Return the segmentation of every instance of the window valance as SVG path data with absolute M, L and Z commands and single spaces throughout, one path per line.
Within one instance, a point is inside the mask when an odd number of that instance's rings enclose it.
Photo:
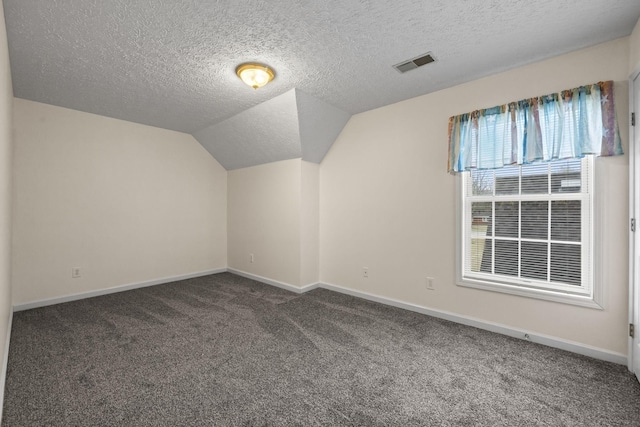
M 581 158 L 587 155 L 606 156 L 619 155 L 623 153 L 615 111 L 613 80 L 583 86 L 559 92 L 455 116 L 449 119 L 449 149 L 448 172 L 455 173 L 478 169 L 493 169 L 511 165 L 550 161 L 557 159 Z

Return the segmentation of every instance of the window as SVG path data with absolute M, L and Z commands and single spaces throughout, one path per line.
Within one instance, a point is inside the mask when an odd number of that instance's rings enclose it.
M 448 127 L 449 144 L 448 171 L 459 176 L 457 244 L 457 282 L 461 285 L 597 308 L 601 308 L 602 280 L 593 278 L 598 274 L 594 260 L 602 261 L 594 240 L 593 212 L 594 208 L 593 157 L 621 156 L 623 152 L 615 111 L 613 81 L 605 81 L 450 117 Z
M 599 307 L 594 289 L 593 259 L 593 156 L 588 156 L 582 159 L 571 159 L 506 167 L 490 170 L 473 170 L 462 175 L 458 281 L 461 285 L 595 307 Z

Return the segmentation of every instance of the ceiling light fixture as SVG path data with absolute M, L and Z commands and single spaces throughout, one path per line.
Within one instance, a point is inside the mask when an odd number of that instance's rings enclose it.
M 236 68 L 236 72 L 239 78 L 245 83 L 255 89 L 257 89 L 265 85 L 275 78 L 275 72 L 267 66 L 255 63 L 245 63 L 240 65 Z

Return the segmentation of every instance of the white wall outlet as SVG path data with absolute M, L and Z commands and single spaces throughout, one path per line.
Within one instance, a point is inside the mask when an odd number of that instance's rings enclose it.
M 249 256 L 249 261 L 250 263 L 254 263 L 254 254 L 250 253 Z
M 369 276 L 369 271 L 368 267 L 363 267 L 363 278 L 368 278 Z
M 435 290 L 435 279 L 432 277 L 427 277 L 426 280 L 426 288 L 429 290 Z
M 72 272 L 71 277 L 74 278 L 80 278 L 81 276 L 81 269 L 78 267 L 74 267 L 73 269 L 72 267 Z

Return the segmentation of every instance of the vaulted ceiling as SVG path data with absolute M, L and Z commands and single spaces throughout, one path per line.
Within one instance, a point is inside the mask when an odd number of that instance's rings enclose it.
M 319 163 L 352 114 L 394 103 L 548 57 L 629 35 L 640 16 L 640 0 L 510 0 L 340 0 L 215 0 L 4 0 L 14 92 L 18 97 L 192 134 L 227 170 L 297 157 Z M 257 91 L 243 84 L 235 74 L 236 65 L 249 61 L 264 62 L 276 70 L 276 80 Z M 430 51 L 437 62 L 401 74 L 391 66 Z

